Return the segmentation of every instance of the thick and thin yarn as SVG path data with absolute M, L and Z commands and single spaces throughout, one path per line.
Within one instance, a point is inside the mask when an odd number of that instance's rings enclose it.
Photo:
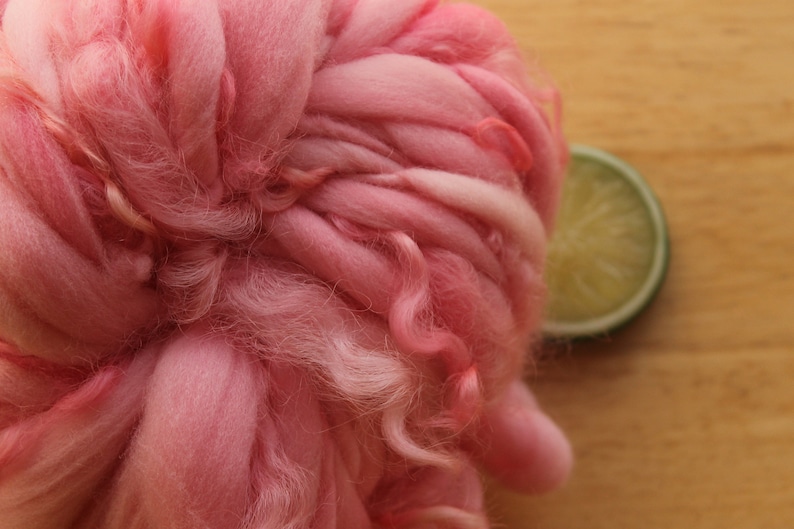
M 544 490 L 561 483 L 571 463 L 567 443 L 519 380 L 542 314 L 544 255 L 566 158 L 554 90 L 534 83 L 502 23 L 476 7 L 425 0 L 0 0 L 0 527 L 7 529 L 116 528 L 238 529 L 487 527 L 478 468 L 521 490 Z

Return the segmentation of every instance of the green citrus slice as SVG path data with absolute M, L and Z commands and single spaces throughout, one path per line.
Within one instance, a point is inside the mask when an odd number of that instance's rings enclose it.
M 563 188 L 560 207 L 549 249 L 545 275 L 549 293 L 543 330 L 547 336 L 562 338 L 602 335 L 627 323 L 649 304 L 663 281 L 669 258 L 668 236 L 663 212 L 653 192 L 637 171 L 621 160 L 603 151 L 591 147 L 576 145 L 571 147 L 571 160 Z

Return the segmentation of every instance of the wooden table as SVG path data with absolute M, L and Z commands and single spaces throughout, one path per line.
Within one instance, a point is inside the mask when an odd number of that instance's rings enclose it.
M 606 340 L 571 345 L 544 357 L 530 380 L 541 401 L 570 435 L 578 460 L 572 479 L 562 491 L 541 498 L 528 498 L 496 489 L 489 494 L 494 517 L 508 529 L 753 529 L 794 528 L 794 71 L 794 0 L 475 0 L 503 17 L 532 61 L 537 60 L 556 79 L 564 97 L 567 138 L 611 151 L 641 170 L 658 193 L 668 216 L 673 254 L 668 279 L 655 303 L 634 324 Z

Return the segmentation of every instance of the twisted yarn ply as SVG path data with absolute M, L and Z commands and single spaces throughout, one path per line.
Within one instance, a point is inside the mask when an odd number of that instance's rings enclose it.
M 545 490 L 563 481 L 570 464 L 569 445 L 541 410 L 519 378 L 542 311 L 544 252 L 556 205 L 566 150 L 556 118 L 556 93 L 531 83 L 515 45 L 500 22 L 475 7 L 422 0 L 9 0 L 0 2 L 0 523 L 3 529 L 119 528 L 242 529 L 413 527 L 487 527 L 477 469 L 482 467 L 510 486 L 525 490 Z

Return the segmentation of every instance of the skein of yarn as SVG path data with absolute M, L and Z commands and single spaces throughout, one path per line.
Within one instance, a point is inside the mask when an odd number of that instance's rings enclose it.
M 520 377 L 540 318 L 544 294 L 542 267 L 567 153 L 557 120 L 555 91 L 533 84 L 504 25 L 476 7 L 426 0 L 199 0 L 3 0 L 0 53 L 0 527 L 5 529 L 122 528 L 217 529 L 487 527 L 478 467 L 520 490 L 543 491 L 562 483 L 572 460 L 566 439 L 535 402 Z

